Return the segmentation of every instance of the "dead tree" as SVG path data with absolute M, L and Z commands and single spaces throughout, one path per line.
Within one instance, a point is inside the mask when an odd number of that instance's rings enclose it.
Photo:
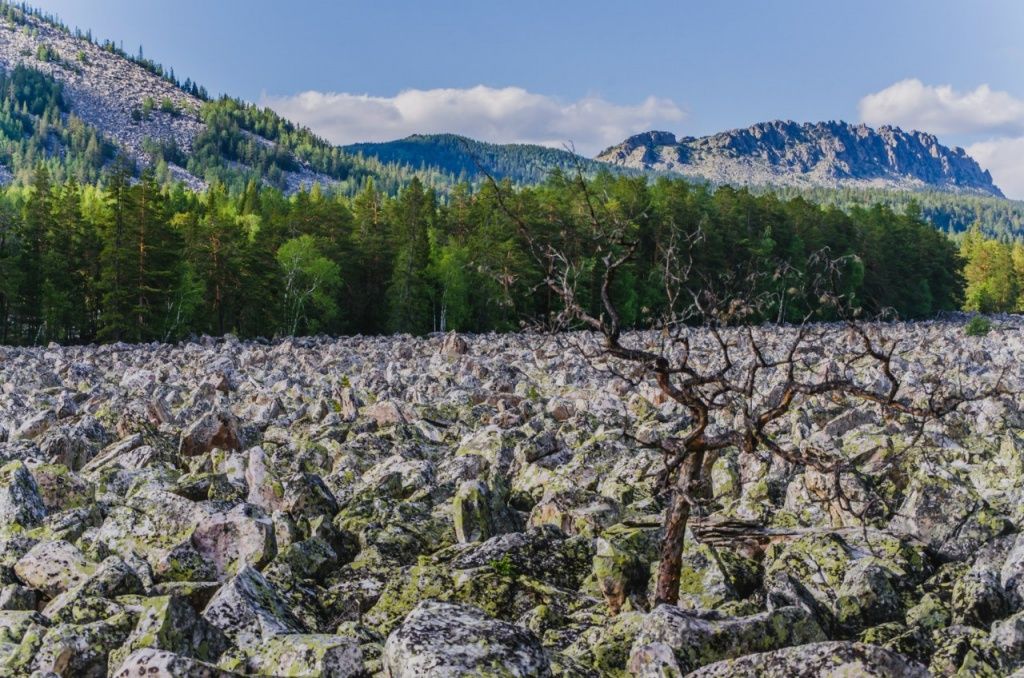
M 703 236 L 700 229 L 677 229 L 658 249 L 664 292 L 664 311 L 652 324 L 655 331 L 626 333 L 612 292 L 618 273 L 632 262 L 639 246 L 630 221 L 600 212 L 581 171 L 576 176 L 584 232 L 575 235 L 590 245 L 585 258 L 556 241 L 540 239 L 512 203 L 514 197 L 491 179 L 501 209 L 512 219 L 545 275 L 543 283 L 561 304 L 550 325 L 558 330 L 581 326 L 601 336 L 600 349 L 587 357 L 635 385 L 649 380 L 686 415 L 685 434 L 654 441 L 637 442 L 660 450 L 664 462 L 658 476 L 667 498 L 654 604 L 678 602 L 685 534 L 692 515 L 702 514 L 711 499 L 710 469 L 718 456 L 730 449 L 810 468 L 834 478 L 836 501 L 851 503 L 843 494 L 843 474 L 859 474 L 865 461 L 825 450 L 799 449 L 780 443 L 782 420 L 792 412 L 817 400 L 830 399 L 847 407 L 867 406 L 878 421 L 898 420 L 918 438 L 929 422 L 946 417 L 965 403 L 1002 394 L 1001 380 L 990 388 L 968 392 L 953 378 L 936 379 L 922 390 L 907 389 L 897 363 L 902 351 L 898 341 L 885 339 L 884 325 L 856 320 L 847 300 L 833 290 L 844 261 L 824 251 L 814 255 L 799 275 L 782 263 L 749 271 L 697 276 L 692 253 Z M 841 322 L 815 323 L 811 311 L 799 323 L 767 329 L 752 327 L 751 322 L 799 297 L 810 295 L 815 307 L 845 319 Z M 777 290 L 757 284 L 765 277 L 797 283 Z M 580 289 L 592 289 L 597 278 L 596 302 L 581 300 Z

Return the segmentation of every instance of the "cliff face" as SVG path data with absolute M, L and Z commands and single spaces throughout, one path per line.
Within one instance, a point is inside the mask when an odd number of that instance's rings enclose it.
M 598 160 L 633 169 L 674 172 L 704 178 L 717 183 L 842 186 L 870 186 L 900 188 L 929 188 L 1002 197 L 1002 193 L 993 183 L 991 175 L 962 149 L 945 147 L 931 134 L 886 126 L 877 129 L 840 122 L 807 123 L 801 124 L 790 121 L 772 121 L 700 138 L 688 137 L 677 139 L 668 132 L 648 132 L 634 136 L 598 155 Z

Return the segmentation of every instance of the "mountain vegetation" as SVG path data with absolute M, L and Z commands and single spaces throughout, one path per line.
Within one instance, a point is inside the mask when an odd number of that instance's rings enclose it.
M 466 182 L 478 182 L 483 179 L 481 168 L 495 178 L 511 180 L 514 184 L 527 185 L 543 182 L 554 169 L 570 172 L 580 169 L 590 175 L 603 170 L 626 174 L 638 173 L 610 167 L 606 164 L 582 158 L 570 150 L 563 150 L 528 144 L 491 144 L 452 134 L 422 135 L 418 134 L 399 140 L 381 143 L 359 143 L 342 147 L 346 152 L 366 158 L 372 158 L 388 166 L 406 166 L 417 170 L 439 174 L 445 186 Z
M 55 182 L 45 164 L 39 164 L 29 185 L 7 188 L 0 201 L 0 343 L 21 343 L 171 340 L 202 333 L 234 333 L 245 337 L 297 334 L 508 330 L 544 321 L 553 310 L 551 298 L 541 288 L 544 277 L 517 227 L 508 219 L 498 194 L 491 185 L 474 192 L 465 184 L 455 187 L 445 204 L 415 177 L 396 197 L 386 196 L 371 183 L 353 198 L 315 186 L 289 196 L 251 180 L 240 194 L 218 183 L 199 194 L 180 186 L 161 187 L 151 169 L 133 181 L 131 166 L 120 162 L 102 186 Z M 806 270 L 814 253 L 825 250 L 846 262 L 837 283 L 863 310 L 874 313 L 891 308 L 904 317 L 925 317 L 961 306 L 963 287 L 957 246 L 914 213 L 898 214 L 887 208 L 823 209 L 800 198 L 787 201 L 727 187 L 714 191 L 679 180 L 615 177 L 606 173 L 588 181 L 557 173 L 544 183 L 510 194 L 536 234 L 556 232 L 567 247 L 585 244 L 587 212 L 584 194 L 600 195 L 599 209 L 636 225 L 644 253 L 612 290 L 626 326 L 641 326 L 660 309 L 660 253 L 670 240 L 700 231 L 693 280 L 714 272 L 785 268 L 792 274 L 762 281 L 754 294 L 777 297 Z M 766 304 L 756 320 L 788 321 L 802 317 L 814 308 Z M 598 303 L 596 278 L 586 289 L 585 303 Z
M 695 273 L 782 264 L 797 275 L 822 248 L 847 262 L 840 284 L 862 310 L 918 318 L 953 309 L 1018 310 L 1019 282 L 998 283 L 1024 220 L 1022 205 L 987 195 L 849 186 L 837 189 L 810 186 L 734 188 L 582 160 L 570 152 L 533 146 L 487 144 L 451 135 L 414 136 L 397 142 L 337 147 L 266 109 L 225 96 L 212 98 L 192 81 L 179 82 L 169 69 L 67 27 L 24 6 L 1 4 L 0 21 L 16 44 L 47 47 L 0 57 L 0 180 L 7 184 L 0 194 L 0 343 L 20 343 L 171 340 L 201 333 L 234 333 L 248 337 L 320 332 L 355 333 L 506 330 L 541 322 L 553 311 L 527 243 L 509 220 L 484 172 L 504 182 L 538 234 L 557 225 L 569 242 L 585 237 L 584 191 L 601 196 L 600 208 L 637 224 L 646 256 L 624 274 L 614 292 L 626 326 L 642 326 L 658 312 L 658 257 L 666 240 L 689 228 L 702 232 Z M 89 89 L 112 69 L 131 86 L 127 103 Z M 766 307 L 759 320 L 787 321 L 813 309 Z M 67 56 L 74 45 L 82 48 L 82 59 Z M 945 234 L 964 238 L 960 250 Z

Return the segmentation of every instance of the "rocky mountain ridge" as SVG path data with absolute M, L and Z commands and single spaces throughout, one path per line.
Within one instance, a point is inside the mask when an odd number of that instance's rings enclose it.
M 791 121 L 771 121 L 703 137 L 685 137 L 678 139 L 672 133 L 656 131 L 635 135 L 597 155 L 596 159 L 618 166 L 641 170 L 679 173 L 720 184 L 890 188 L 905 190 L 936 189 L 944 191 L 1003 197 L 988 171 L 984 170 L 963 149 L 943 147 L 934 135 L 887 126 L 875 130 L 864 125 L 841 122 L 798 123 Z

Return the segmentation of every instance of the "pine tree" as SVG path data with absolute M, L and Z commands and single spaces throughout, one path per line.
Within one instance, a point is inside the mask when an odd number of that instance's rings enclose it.
M 414 178 L 393 204 L 393 217 L 396 252 L 387 294 L 389 310 L 389 329 L 394 332 L 425 333 L 433 329 L 426 269 L 429 264 L 429 247 L 428 232 L 436 212 L 436 200 L 433 192 L 427 192 L 418 178 Z
M 30 197 L 26 204 L 19 236 L 19 256 L 17 262 L 20 277 L 16 297 L 15 311 L 21 339 L 28 343 L 40 343 L 45 333 L 44 321 L 46 316 L 43 291 L 45 279 L 44 270 L 44 258 L 47 232 L 51 229 L 51 186 L 49 173 L 45 165 L 39 164 L 33 174 Z
M 129 227 L 130 213 L 131 167 L 121 160 L 112 173 L 107 188 L 111 211 L 109 223 L 103 225 L 102 236 L 100 283 L 102 311 L 99 324 L 98 337 L 104 340 L 121 341 L 131 332 L 132 308 L 134 299 L 131 270 L 133 250 Z

